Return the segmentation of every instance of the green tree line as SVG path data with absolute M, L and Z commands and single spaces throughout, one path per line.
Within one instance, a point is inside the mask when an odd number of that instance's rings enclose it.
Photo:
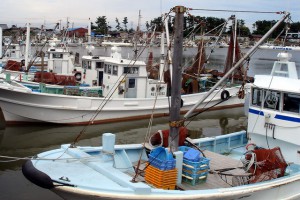
M 184 35 L 188 35 L 192 30 L 196 34 L 201 34 L 201 32 L 207 32 L 216 28 L 227 21 L 223 18 L 210 17 L 192 16 L 185 16 L 184 19 Z M 98 16 L 94 24 L 92 22 L 92 30 L 99 34 L 106 34 L 113 30 L 116 31 L 120 31 L 133 32 L 133 29 L 128 29 L 128 18 L 126 17 L 123 18 L 122 23 L 117 17 L 115 20 L 116 25 L 114 28 L 110 26 L 107 20 L 106 16 Z M 274 20 L 258 20 L 252 25 L 253 31 L 251 32 L 249 28 L 245 24 L 245 20 L 239 19 L 241 20 L 237 20 L 237 29 L 239 36 L 249 36 L 252 34 L 263 35 L 278 21 Z M 294 33 L 300 31 L 300 22 L 294 22 L 289 24 L 282 24 L 273 32 L 272 36 L 273 38 L 277 37 L 281 32 L 287 28 L 289 29 L 289 32 Z M 148 31 L 152 31 L 155 26 L 157 31 L 162 31 L 164 26 L 162 17 L 157 17 L 150 21 L 146 21 L 145 26 Z M 171 34 L 173 31 L 174 18 L 169 18 L 168 27 Z M 230 25 L 229 28 L 223 31 L 228 33 L 231 32 L 232 28 Z M 210 33 L 216 34 L 219 29 L 215 29 L 215 30 Z

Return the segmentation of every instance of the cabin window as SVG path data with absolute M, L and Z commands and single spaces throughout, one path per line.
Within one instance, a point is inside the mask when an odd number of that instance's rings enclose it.
M 53 58 L 63 58 L 63 54 L 55 53 L 53 53 Z
M 286 63 L 282 63 L 278 66 L 277 67 L 274 73 L 275 76 L 288 77 L 288 65 Z
M 138 67 L 124 67 L 124 74 L 138 74 L 139 72 L 138 73 L 139 69 Z
M 112 65 L 108 65 L 107 73 L 110 74 L 112 73 Z
M 135 79 L 129 79 L 128 88 L 135 88 Z
M 87 61 L 85 60 L 83 61 L 82 62 L 82 68 L 87 69 L 91 69 L 91 61 Z
M 299 108 L 300 102 L 300 95 L 298 94 L 285 93 L 283 99 L 283 111 L 286 111 L 295 113 L 299 113 L 299 112 L 300 106 Z
M 259 108 L 262 104 L 262 90 L 257 88 L 253 88 L 252 97 L 252 105 L 259 106 Z
M 107 73 L 108 69 L 108 65 L 106 63 L 104 67 L 104 72 Z
M 265 101 L 264 102 L 264 108 L 279 110 L 280 100 L 280 93 L 276 91 L 272 91 L 268 90 L 269 91 L 265 91 L 264 96 Z
M 96 62 L 96 69 L 102 69 L 104 64 L 103 62 Z
M 113 75 L 118 75 L 118 66 L 114 65 L 113 66 Z

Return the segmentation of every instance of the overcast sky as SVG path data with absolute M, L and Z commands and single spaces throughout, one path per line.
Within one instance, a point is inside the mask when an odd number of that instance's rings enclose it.
M 255 11 L 289 11 L 294 22 L 300 21 L 300 0 L 1 0 L 0 13 L 1 13 L 0 24 L 24 26 L 28 20 L 34 26 L 40 26 L 44 21 L 48 28 L 53 27 L 56 22 L 66 23 L 67 17 L 74 27 L 85 26 L 90 18 L 92 22 L 95 22 L 96 18 L 100 16 L 106 16 L 110 25 L 115 29 L 115 20 L 117 17 L 121 23 L 126 16 L 128 20 L 127 28 L 136 28 L 139 10 L 141 11 L 141 23 L 142 29 L 145 28 L 145 23 L 161 15 L 161 13 L 167 13 L 173 7 L 177 5 L 182 5 L 189 8 L 198 9 L 246 10 Z M 246 25 L 250 26 L 254 22 L 258 20 L 279 20 L 280 16 L 273 14 L 256 14 L 246 13 L 224 12 L 190 11 L 192 15 L 220 17 L 227 19 L 230 15 L 235 14 L 238 19 L 245 19 Z

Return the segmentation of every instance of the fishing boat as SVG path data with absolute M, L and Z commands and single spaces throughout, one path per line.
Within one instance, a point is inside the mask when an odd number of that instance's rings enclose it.
M 110 56 L 98 56 L 88 55 L 82 57 L 82 66 L 73 71 L 71 67 L 66 66 L 69 62 L 62 60 L 64 56 L 63 52 L 52 50 L 48 50 L 51 56 L 47 66 L 54 72 L 61 74 L 68 74 L 73 72 L 73 78 L 78 82 L 86 84 L 91 87 L 69 86 L 62 87 L 39 84 L 35 84 L 23 81 L 22 84 L 10 79 L 2 79 L 0 86 L 0 105 L 7 125 L 26 123 L 53 123 L 74 125 L 95 124 L 122 121 L 126 121 L 147 118 L 152 115 L 156 117 L 160 117 L 169 115 L 170 105 L 170 97 L 168 96 L 169 84 L 161 79 L 162 75 L 157 79 L 149 78 L 145 61 L 134 59 L 122 59 L 120 47 L 112 47 Z M 199 112 L 205 110 L 220 110 L 243 106 L 244 100 L 238 96 L 240 89 L 240 85 L 230 85 L 226 84 L 214 89 L 214 92 L 210 96 L 195 112 Z M 187 94 L 183 94 L 180 101 L 182 105 L 181 114 L 185 113 L 201 98 L 208 93 L 205 91 L 197 91 L 197 93 Z M 35 75 L 36 83 L 41 82 L 42 76 L 42 72 Z M 51 83 L 51 77 L 44 73 L 44 83 Z M 60 67 L 56 64 L 53 62 L 61 62 Z M 154 102 L 157 102 L 154 108 Z
M 33 90 L 15 81 L 3 79 L 0 85 L 0 105 L 7 125 L 8 124 L 27 123 L 28 122 L 36 123 L 43 122 L 79 125 L 91 123 L 100 123 L 131 120 L 137 119 L 148 118 L 153 112 L 155 117 L 166 116 L 169 114 L 170 103 L 167 94 L 167 84 L 163 81 L 152 79 L 148 79 L 145 62 L 120 58 L 120 51 L 116 48 L 114 56 L 103 59 L 100 63 L 97 73 L 92 73 L 93 69 L 86 69 L 86 73 L 87 77 L 96 76 L 94 80 L 96 85 L 102 83 L 100 90 L 87 90 L 84 94 L 84 89 L 77 86 L 67 86 L 63 92 L 74 95 L 52 94 Z M 212 110 L 239 107 L 243 106 L 244 100 L 238 97 L 240 86 L 224 87 L 217 88 L 207 101 L 202 104 L 198 111 L 210 108 Z M 182 113 L 187 111 L 203 96 L 208 92 L 200 92 L 193 94 L 187 94 L 182 96 Z M 153 107 L 155 101 L 157 102 L 157 107 Z M 94 114 L 102 110 L 98 116 Z
M 169 137 L 167 141 L 161 136 L 160 143 L 154 144 L 152 140 L 149 141 L 150 152 L 146 151 L 145 144 L 127 144 L 119 145 L 115 144 L 116 135 L 109 133 L 102 134 L 102 146 L 95 147 L 89 146 L 76 146 L 76 140 L 71 144 L 62 145 L 61 148 L 44 152 L 30 159 L 23 165 L 22 170 L 26 178 L 38 186 L 51 190 L 65 199 L 206 199 L 296 199 L 300 197 L 299 189 L 300 179 L 299 141 L 296 139 L 299 119 L 298 112 L 292 111 L 299 103 L 298 79 L 286 76 L 293 73 L 295 69 L 295 63 L 289 61 L 290 55 L 283 53 L 278 56 L 280 60 L 275 62 L 271 75 L 258 76 L 257 80 L 250 86 L 249 107 L 248 134 L 244 131 L 208 138 L 189 139 L 179 136 L 183 123 L 179 115 L 180 111 L 179 92 L 173 89 L 172 94 Z M 176 14 L 175 19 L 175 25 L 178 29 L 175 36 L 174 57 L 173 61 L 182 59 L 182 40 L 183 14 L 186 10 L 183 6 L 173 8 Z M 231 74 L 238 65 L 253 52 L 257 46 L 252 48 L 228 73 Z M 288 97 L 293 103 L 294 108 L 284 109 L 284 97 Z M 276 23 L 275 28 L 289 15 L 285 14 L 283 18 Z M 180 69 L 179 63 L 174 62 L 174 69 Z M 190 111 L 183 118 L 188 119 Z M 265 35 L 267 36 L 271 33 L 272 29 Z M 175 74 L 172 79 L 177 80 Z M 173 85 L 179 84 L 175 80 Z M 168 145 L 166 149 L 164 142 Z
M 271 50 L 286 51 L 300 51 L 300 47 L 298 46 L 292 46 L 276 45 L 269 44 L 266 44 L 262 45 L 259 47 L 260 49 Z

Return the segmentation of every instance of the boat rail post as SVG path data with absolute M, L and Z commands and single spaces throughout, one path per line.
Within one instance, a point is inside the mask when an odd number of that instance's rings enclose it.
M 116 136 L 114 135 L 116 134 L 108 133 L 104 133 L 102 136 L 102 152 L 104 160 L 111 160 L 111 158 L 113 155 L 115 151 L 114 149 Z

